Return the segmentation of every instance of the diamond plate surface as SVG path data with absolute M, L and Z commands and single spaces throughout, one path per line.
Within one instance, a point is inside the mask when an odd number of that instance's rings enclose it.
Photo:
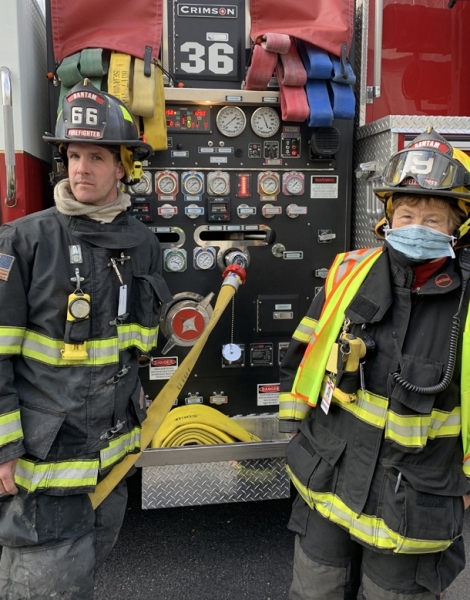
M 389 115 L 359 128 L 357 132 L 357 140 L 371 137 L 371 136 L 389 131 L 396 133 L 421 133 L 426 127 L 431 126 L 442 134 L 452 134 L 457 133 L 470 134 L 470 117 L 440 116 L 414 115 Z
M 284 458 L 268 458 L 237 461 L 229 461 L 142 468 L 142 508 L 146 509 L 175 507 L 287 498 L 290 496 L 290 482 L 286 471 Z

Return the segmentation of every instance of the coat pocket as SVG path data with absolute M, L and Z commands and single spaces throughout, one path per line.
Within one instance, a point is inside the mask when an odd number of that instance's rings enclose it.
M 337 464 L 346 446 L 346 442 L 338 438 L 316 422 L 313 433 L 309 430 L 299 432 L 288 445 L 286 451 L 286 461 L 293 474 L 298 478 L 302 485 L 316 492 L 333 492 L 336 486 L 337 472 L 338 468 Z
M 162 277 L 158 274 L 150 275 L 139 275 L 133 274 L 131 309 L 130 320 L 143 326 L 149 328 L 155 328 L 158 324 L 162 304 L 171 300 L 172 296 L 166 283 Z
M 23 403 L 21 406 L 21 418 L 24 435 L 24 439 L 23 444 L 27 453 L 42 460 L 45 460 L 66 416 L 65 413 L 61 413 L 33 406 Z
M 464 512 L 462 497 L 455 496 L 438 495 L 414 489 L 407 481 L 403 480 L 397 484 L 397 476 L 388 471 L 385 475 L 382 496 L 382 516 L 385 523 L 390 529 L 404 538 L 437 541 L 452 541 L 462 532 Z M 397 546 L 398 552 L 406 542 L 400 541 Z
M 403 366 L 400 375 L 406 380 L 415 386 L 424 387 L 429 387 L 438 384 L 441 378 L 444 366 L 442 363 L 405 355 L 403 358 Z M 390 375 L 390 382 L 394 387 L 390 398 L 420 414 L 429 414 L 434 406 L 435 394 L 427 394 L 425 395 L 412 392 L 394 381 Z

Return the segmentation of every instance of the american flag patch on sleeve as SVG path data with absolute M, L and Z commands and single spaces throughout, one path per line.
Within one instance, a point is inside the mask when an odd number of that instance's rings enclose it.
M 7 281 L 13 264 L 15 259 L 15 257 L 6 254 L 0 253 L 0 280 Z

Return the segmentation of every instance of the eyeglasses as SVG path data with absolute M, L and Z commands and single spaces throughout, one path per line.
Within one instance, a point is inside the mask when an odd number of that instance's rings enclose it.
M 418 185 L 426 189 L 435 190 L 452 189 L 470 185 L 470 174 L 460 162 L 436 150 L 432 150 L 428 149 L 406 149 L 396 154 L 387 165 L 381 177 L 384 184 L 391 187 L 399 187 L 407 178 L 412 178 L 411 185 Z

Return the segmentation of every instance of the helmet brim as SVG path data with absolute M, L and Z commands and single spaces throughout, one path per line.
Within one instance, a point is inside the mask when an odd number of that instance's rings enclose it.
M 138 155 L 139 159 L 143 160 L 149 157 L 154 151 L 151 145 L 145 142 L 137 140 L 127 140 L 107 141 L 94 138 L 81 139 L 71 138 L 60 138 L 45 134 L 43 140 L 51 144 L 55 145 L 75 143 L 85 143 L 102 146 L 112 146 L 116 147 L 123 146 L 129 148 Z
M 441 198 L 445 201 L 451 201 L 451 199 L 457 200 L 461 199 L 470 204 L 470 193 L 458 192 L 454 192 L 446 190 L 432 190 L 414 186 L 396 187 L 374 187 L 373 190 L 374 194 L 384 203 L 394 194 L 407 195 L 432 196 L 432 197 Z

